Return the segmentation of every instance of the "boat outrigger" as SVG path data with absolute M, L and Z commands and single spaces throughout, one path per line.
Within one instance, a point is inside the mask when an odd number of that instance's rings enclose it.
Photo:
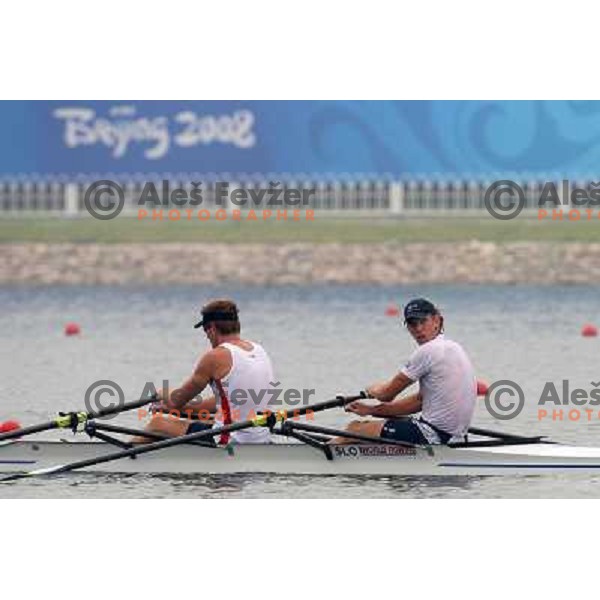
M 469 430 L 469 441 L 445 445 L 421 446 L 355 434 L 288 418 L 283 412 L 260 416 L 252 420 L 172 438 L 145 433 L 157 441 L 132 446 L 113 434 L 139 434 L 139 431 L 102 422 L 102 417 L 150 403 L 151 399 L 93 413 L 67 413 L 47 423 L 0 435 L 0 472 L 7 473 L 0 481 L 11 481 L 27 477 L 64 473 L 76 470 L 91 472 L 185 474 L 265 473 L 287 475 L 332 475 L 395 476 L 529 474 L 535 473 L 600 471 L 600 448 L 563 445 L 538 437 L 527 437 L 475 428 Z M 213 447 L 208 441 L 224 431 L 235 431 L 254 426 L 269 426 L 275 434 L 276 444 L 244 444 Z M 97 441 L 21 440 L 24 435 L 54 429 L 79 427 Z M 339 398 L 299 409 L 301 414 L 342 406 L 362 396 Z M 329 440 L 342 434 L 354 443 L 332 445 Z

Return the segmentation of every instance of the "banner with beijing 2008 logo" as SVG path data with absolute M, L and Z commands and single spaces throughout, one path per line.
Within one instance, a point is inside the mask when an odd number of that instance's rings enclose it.
M 37 175 L 188 173 L 303 174 L 342 177 L 366 174 L 390 177 L 495 175 L 515 173 L 526 174 L 595 175 L 600 159 L 600 102 L 536 101 L 93 101 L 0 101 L 0 176 Z

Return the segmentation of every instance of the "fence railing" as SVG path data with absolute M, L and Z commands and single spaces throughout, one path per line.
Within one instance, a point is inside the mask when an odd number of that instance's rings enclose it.
M 486 213 L 485 194 L 494 179 L 472 180 L 445 180 L 409 179 L 396 181 L 375 179 L 361 180 L 321 180 L 317 178 L 291 177 L 280 183 L 281 189 L 314 189 L 308 207 L 329 214 L 358 214 L 410 216 L 426 215 L 458 215 Z M 86 191 L 93 182 L 101 178 L 80 178 L 76 181 L 60 180 L 30 180 L 23 178 L 16 180 L 0 180 L 0 216 L 36 215 L 45 216 L 87 216 L 84 201 Z M 228 208 L 216 202 L 215 181 L 230 181 L 230 187 L 248 190 L 268 188 L 274 176 L 266 178 L 238 176 L 220 179 L 214 175 L 208 179 L 195 174 L 191 177 L 181 175 L 168 177 L 170 188 L 182 188 L 189 193 L 192 189 L 192 181 L 202 181 L 202 208 Z M 120 176 L 111 179 L 122 187 L 125 200 L 124 214 L 136 214 L 140 206 L 137 202 L 147 181 L 163 182 L 159 176 L 150 178 L 139 175 L 130 177 Z M 525 198 L 525 211 L 537 209 L 540 195 L 547 180 L 535 179 L 515 180 L 522 188 Z M 591 177 L 577 181 L 569 181 L 569 189 L 576 187 L 590 191 L 595 188 Z M 562 181 L 555 181 L 562 199 Z M 569 208 L 568 201 L 563 208 Z M 168 205 L 159 208 L 176 207 Z

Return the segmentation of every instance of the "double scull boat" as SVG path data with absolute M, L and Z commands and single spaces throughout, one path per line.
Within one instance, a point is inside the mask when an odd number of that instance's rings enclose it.
M 461 447 L 442 446 L 418 447 L 365 443 L 328 446 L 331 452 L 329 457 L 321 450 L 303 443 L 248 444 L 214 448 L 188 445 L 178 445 L 132 458 L 125 458 L 89 466 L 83 470 L 88 472 L 190 474 L 266 473 L 285 475 L 371 475 L 375 476 L 524 474 L 558 472 L 600 471 L 600 448 L 571 446 L 545 443 L 515 444 L 480 447 L 475 443 Z M 16 440 L 0 444 L 0 472 L 17 472 L 46 469 L 76 461 L 99 458 L 113 453 L 116 449 L 111 443 L 91 441 L 33 441 Z
M 77 470 L 92 472 L 163 474 L 212 474 L 257 473 L 288 475 L 339 475 L 394 476 L 530 474 L 600 471 L 600 448 L 572 446 L 550 442 L 540 437 L 527 437 L 471 427 L 469 441 L 445 445 L 420 446 L 356 434 L 288 419 L 284 413 L 262 415 L 252 420 L 173 438 L 152 434 L 157 440 L 133 446 L 122 438 L 113 437 L 115 433 L 127 435 L 145 433 L 102 422 L 103 417 L 136 408 L 150 401 L 140 400 L 123 406 L 91 412 L 66 413 L 48 422 L 0 435 L 0 472 L 7 474 L 0 481 L 11 481 L 25 477 L 64 473 Z M 209 441 L 223 431 L 234 431 L 257 426 L 269 426 L 273 432 L 275 444 L 229 444 L 225 446 L 212 446 Z M 20 439 L 26 435 L 62 428 L 83 429 L 93 441 Z M 358 397 L 341 397 L 301 409 L 302 414 L 343 406 Z M 331 444 L 332 439 L 341 435 L 350 439 L 348 444 Z

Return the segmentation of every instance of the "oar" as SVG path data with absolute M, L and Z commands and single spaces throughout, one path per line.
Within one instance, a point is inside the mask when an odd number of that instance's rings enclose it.
M 85 412 L 74 412 L 62 414 L 48 422 L 23 428 L 0 434 L 0 442 L 21 437 L 27 435 L 56 429 L 69 428 L 93 419 L 97 419 L 141 407 L 152 402 L 156 401 L 156 397 L 152 396 L 151 397 L 130 402 L 122 405 L 103 408 L 96 411 Z
M 133 448 L 94 458 L 79 461 L 65 465 L 60 465 L 12 475 L 0 479 L 0 482 L 7 482 L 34 476 L 64 473 L 124 458 L 134 457 L 141 454 L 212 437 L 225 433 L 238 431 L 255 427 L 261 427 L 272 425 L 276 422 L 285 420 L 287 416 L 283 410 L 275 413 L 261 415 L 253 419 L 181 436 L 175 437 L 165 440 L 145 444 Z M 338 396 L 335 399 L 293 410 L 294 417 L 342 406 L 365 397 L 364 392 L 359 395 L 350 397 Z

